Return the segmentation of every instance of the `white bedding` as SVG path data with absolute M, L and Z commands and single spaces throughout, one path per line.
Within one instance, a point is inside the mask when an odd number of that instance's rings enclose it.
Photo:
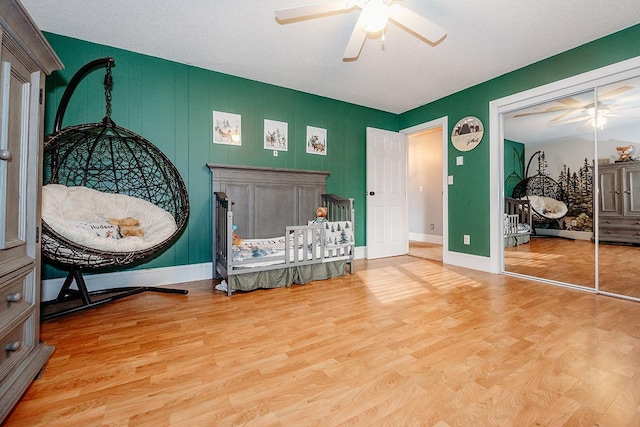
M 147 249 L 164 241 L 172 235 L 177 228 L 174 218 L 170 213 L 147 201 L 137 198 L 120 194 L 104 193 L 81 186 L 69 187 L 57 184 L 50 184 L 43 187 L 42 208 L 42 218 L 53 230 L 77 244 L 100 250 L 115 252 L 132 252 Z M 145 234 L 141 237 L 130 236 L 121 238 L 113 235 L 113 228 L 109 229 L 109 218 L 125 218 L 132 217 L 138 219 Z
M 244 239 L 240 245 L 233 245 L 232 252 L 232 262 L 240 263 L 247 267 L 255 267 L 279 264 L 285 262 L 287 244 L 294 250 L 290 251 L 290 262 L 296 260 L 310 259 L 313 249 L 315 258 L 321 258 L 320 239 L 313 239 L 313 233 L 317 233 L 318 229 L 303 228 L 298 230 L 298 239 L 295 243 L 293 233 L 288 238 L 284 236 L 262 239 Z M 354 244 L 353 229 L 351 222 L 347 221 L 324 222 L 322 230 L 325 234 L 325 249 L 324 258 L 333 261 L 336 257 L 349 255 L 349 248 Z M 306 245 L 303 238 L 304 232 L 308 233 Z

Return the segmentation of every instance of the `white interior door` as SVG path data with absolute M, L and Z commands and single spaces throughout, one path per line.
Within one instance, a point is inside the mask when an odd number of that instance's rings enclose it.
M 371 128 L 367 128 L 367 259 L 371 259 L 406 254 L 408 250 L 407 222 L 406 177 L 406 134 Z

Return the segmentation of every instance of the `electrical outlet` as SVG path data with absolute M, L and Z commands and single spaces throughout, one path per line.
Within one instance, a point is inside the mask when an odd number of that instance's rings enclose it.
M 470 235 L 464 235 L 463 240 L 464 238 L 464 244 L 466 245 L 470 245 Z
M 457 156 L 456 159 L 456 165 L 458 165 L 459 166 L 464 164 L 464 161 L 463 156 Z
M 276 157 L 278 156 L 278 150 L 273 150 L 273 156 Z
M 434 224 L 430 224 L 430 229 L 433 230 L 434 230 L 435 225 Z

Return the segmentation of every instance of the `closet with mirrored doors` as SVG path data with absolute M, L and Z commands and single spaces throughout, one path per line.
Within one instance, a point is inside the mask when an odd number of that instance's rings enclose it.
M 640 301 L 640 215 L 640 68 L 605 75 L 590 82 L 582 82 L 571 88 L 562 88 L 538 97 L 530 103 L 523 102 L 515 109 L 504 108 L 500 113 L 504 161 L 502 191 L 503 272 L 547 282 Z

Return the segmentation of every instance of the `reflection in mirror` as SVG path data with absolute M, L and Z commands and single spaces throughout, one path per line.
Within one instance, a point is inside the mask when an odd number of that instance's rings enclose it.
M 635 264 L 640 257 L 640 99 L 640 78 L 635 78 L 597 88 L 597 109 L 591 109 L 591 114 L 595 114 L 597 123 L 597 148 L 599 187 L 598 229 L 599 233 L 598 261 L 599 265 L 599 291 L 640 298 L 640 279 Z
M 595 287 L 595 264 L 593 182 L 593 173 L 595 157 L 595 131 L 590 122 L 589 109 L 593 109 L 595 96 L 594 91 L 588 91 L 503 114 L 504 154 L 504 271 L 562 283 L 591 288 Z

